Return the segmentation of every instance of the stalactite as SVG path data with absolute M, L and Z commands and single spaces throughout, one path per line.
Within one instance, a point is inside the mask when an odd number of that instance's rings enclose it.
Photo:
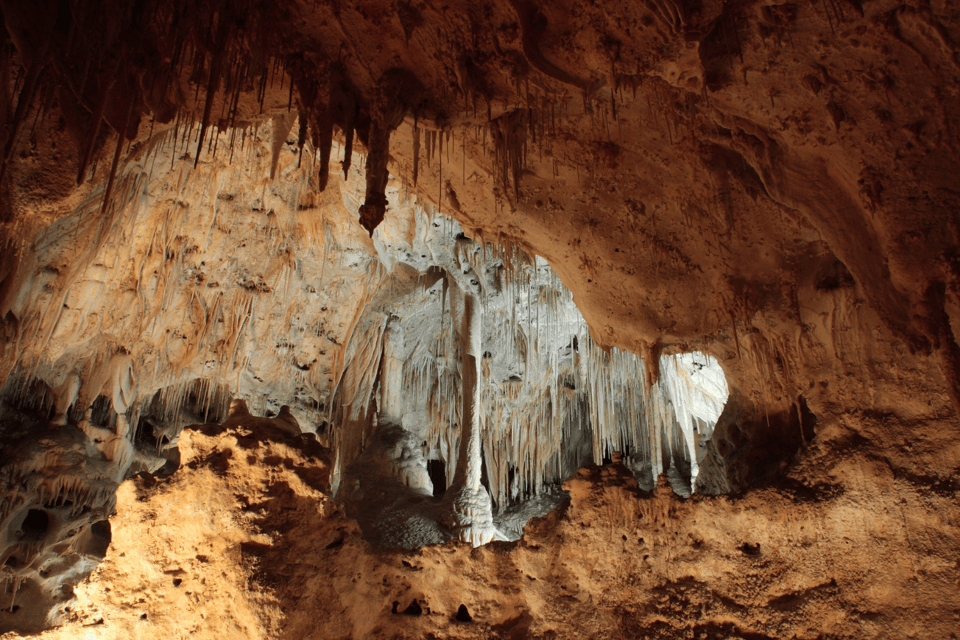
M 47 64 L 57 13 L 55 9 L 47 14 L 47 22 L 43 25 L 40 37 L 40 45 L 28 67 L 22 88 L 20 88 L 16 107 L 6 141 L 2 161 L 0 165 L 0 185 L 2 183 L 19 137 L 24 120 L 29 110 L 32 105 L 41 74 Z M 28 50 L 21 46 L 21 51 Z
M 210 120 L 213 104 L 220 87 L 220 79 L 229 44 L 229 37 L 230 19 L 222 12 L 218 17 L 217 34 L 214 43 L 213 55 L 210 67 L 209 80 L 207 87 L 204 108 L 200 128 L 194 167 L 198 166 L 204 139 Z
M 110 202 L 123 147 L 127 126 L 130 120 L 134 104 L 134 100 L 130 99 L 127 111 L 121 127 L 117 132 L 117 143 L 106 187 L 104 191 L 103 202 L 101 208 L 101 214 L 105 211 Z
M 389 69 L 378 82 L 377 94 L 371 109 L 371 119 L 368 137 L 368 153 L 366 165 L 366 187 L 365 200 L 359 211 L 361 225 L 371 234 L 384 218 L 387 204 L 385 193 L 388 176 L 389 143 L 391 132 L 400 125 L 408 108 L 408 101 L 414 101 L 422 89 L 416 77 L 408 71 L 397 69 Z
M 420 155 L 420 150 L 421 144 L 420 131 L 415 118 L 413 126 L 413 169 L 412 178 L 413 186 L 416 187 L 418 182 Z
M 715 423 L 727 394 L 719 368 L 700 355 L 695 364 L 677 356 L 660 357 L 658 352 L 650 352 L 656 363 L 615 349 L 605 351 L 594 344 L 569 292 L 541 258 L 530 258 L 514 247 L 480 245 L 466 254 L 473 273 L 484 273 L 486 265 L 503 264 L 501 285 L 487 289 L 481 298 L 485 320 L 481 364 L 483 448 L 492 497 L 501 507 L 523 496 L 531 496 L 562 479 L 582 460 L 571 453 L 584 448 L 597 464 L 616 451 L 630 451 L 631 466 L 651 484 L 663 468 L 658 453 L 664 446 L 668 458 L 684 461 L 696 473 L 693 425 Z M 457 325 L 447 322 L 445 288 L 437 283 L 438 313 L 432 340 L 422 340 L 407 354 L 402 377 L 409 396 L 397 401 L 407 408 L 427 407 L 430 423 L 423 434 L 429 455 L 444 460 L 449 486 L 458 470 L 456 453 L 461 445 L 455 435 L 463 415 L 460 409 L 462 370 L 456 345 Z M 442 230 L 434 242 L 453 242 L 460 230 L 457 224 L 434 212 L 430 227 Z M 510 361 L 517 374 L 507 377 L 502 367 Z M 408 327 L 408 337 L 422 330 Z M 663 367 L 655 385 L 649 381 Z M 573 461 L 562 462 L 568 450 Z
M 106 87 L 100 89 L 99 96 L 96 109 L 94 113 L 93 124 L 85 146 L 79 167 L 77 177 L 77 184 L 81 184 L 84 179 L 87 167 L 92 157 L 103 120 L 104 113 L 110 93 L 116 80 L 116 75 L 119 69 L 118 63 L 114 65 L 113 72 L 107 75 L 107 82 Z
M 494 144 L 496 172 L 499 184 L 504 194 L 513 193 L 514 201 L 519 201 L 520 178 L 523 167 L 523 153 L 526 143 L 526 134 L 528 123 L 528 109 L 519 109 L 507 113 L 489 123 Z
M 294 122 L 295 114 L 286 113 L 282 113 L 272 117 L 272 137 L 271 152 L 270 175 L 271 180 L 275 180 L 281 152 Z

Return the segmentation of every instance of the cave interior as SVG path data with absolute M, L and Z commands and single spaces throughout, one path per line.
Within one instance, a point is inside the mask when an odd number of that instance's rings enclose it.
M 90 638 L 956 638 L 960 624 L 960 352 L 953 324 L 960 314 L 960 9 L 948 0 L 646 0 L 632 4 L 599 0 L 364 0 L 0 0 L 0 637 Z

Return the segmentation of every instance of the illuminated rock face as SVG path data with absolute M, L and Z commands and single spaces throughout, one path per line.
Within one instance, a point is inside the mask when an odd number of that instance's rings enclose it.
M 89 536 L 113 507 L 99 483 L 112 487 L 136 472 L 175 468 L 184 425 L 244 421 L 313 434 L 330 449 L 331 486 L 374 543 L 411 547 L 455 537 L 474 543 L 517 536 L 526 516 L 558 501 L 562 482 L 581 497 L 549 526 L 603 526 L 613 541 L 635 533 L 621 515 L 643 513 L 630 481 L 646 492 L 665 482 L 680 496 L 745 491 L 760 520 L 748 522 L 722 501 L 697 497 L 673 511 L 672 532 L 701 536 L 707 573 L 686 565 L 702 584 L 719 585 L 733 569 L 709 540 L 729 541 L 755 525 L 776 545 L 856 543 L 856 554 L 818 555 L 871 570 L 876 558 L 903 553 L 914 569 L 891 569 L 862 591 L 857 606 L 830 608 L 832 621 L 890 608 L 883 597 L 931 574 L 940 623 L 956 598 L 955 585 L 939 584 L 951 563 L 936 550 L 956 548 L 955 504 L 946 499 L 960 464 L 960 353 L 953 328 L 960 317 L 957 207 L 956 8 L 938 1 L 915 7 L 882 2 L 811 5 L 756 2 L 644 3 L 477 3 L 171 2 L 3 3 L 0 46 L 0 248 L 0 372 L 6 488 L 1 577 L 9 610 L 52 555 Z M 764 592 L 775 611 L 830 593 L 831 577 L 798 565 L 804 556 L 786 553 L 781 575 L 800 575 L 796 586 L 767 575 Z M 61 576 L 43 583 L 48 595 L 76 581 L 103 549 L 87 540 Z M 497 619 L 496 634 L 548 633 L 549 609 Z M 74 517 L 46 495 L 62 475 L 91 513 Z M 43 607 L 3 613 L 2 628 L 29 628 L 59 599 L 42 597 Z M 766 636 L 830 635 L 833 629 L 798 626 L 778 613 Z M 592 558 L 613 548 L 595 536 L 596 550 L 578 550 L 572 534 L 555 550 Z M 884 516 L 915 502 L 896 542 Z M 60 458 L 75 449 L 83 472 L 67 473 Z M 870 636 L 868 621 L 844 627 L 842 634 Z M 784 505 L 818 503 L 791 521 Z M 610 510 L 579 507 L 609 493 Z M 650 575 L 678 584 L 665 564 Z M 766 623 L 742 618 L 734 633 Z M 907 635 L 907 613 L 889 622 Z M 605 471 L 576 471 L 610 459 Z M 632 609 L 622 619 L 653 620 Z M 372 630 L 358 621 L 347 634 Z M 867 523 L 851 531 L 836 521 Z
M 385 546 L 414 546 L 456 538 L 476 545 L 516 536 L 529 516 L 543 511 L 521 505 L 556 487 L 580 466 L 624 450 L 646 487 L 669 468 L 680 492 L 690 493 L 703 443 L 719 417 L 727 392 L 722 372 L 710 356 L 662 356 L 660 380 L 650 386 L 642 358 L 616 350 L 609 354 L 596 347 L 572 296 L 545 262 L 518 249 L 479 244 L 466 238 L 457 223 L 391 186 L 391 218 L 369 238 L 355 226 L 359 172 L 345 181 L 332 175 L 325 200 L 305 208 L 311 172 L 292 147 L 274 161 L 268 152 L 277 132 L 268 128 L 252 136 L 235 165 L 169 168 L 172 141 L 159 137 L 122 169 L 110 213 L 124 240 L 100 236 L 88 199 L 40 235 L 18 269 L 24 279 L 10 310 L 21 322 L 5 359 L 8 421 L 24 410 L 48 416 L 50 426 L 84 435 L 95 453 L 89 464 L 108 464 L 112 488 L 136 472 L 176 468 L 178 435 L 185 424 L 252 419 L 248 405 L 290 433 L 311 432 L 334 449 L 334 492 L 348 473 L 342 498 L 373 540 Z M 430 498 L 403 507 L 377 496 L 391 484 L 399 485 L 391 500 L 409 500 L 409 489 L 423 491 Z M 435 498 L 426 462 L 442 464 L 442 498 Z M 44 506 L 45 495 L 37 489 L 24 498 L 24 508 Z M 70 538 L 58 529 L 42 548 L 57 548 Z M 95 237 L 92 248 L 63 239 Z M 372 514 L 394 513 L 387 528 Z M 39 552 L 24 566 L 44 564 Z M 395 423 L 394 436 L 376 429 Z M 49 455 L 59 456 L 61 447 L 52 443 Z M 275 180 L 261 180 L 271 166 Z

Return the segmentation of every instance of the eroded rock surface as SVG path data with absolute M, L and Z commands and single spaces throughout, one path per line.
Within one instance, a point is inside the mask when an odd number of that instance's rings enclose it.
M 127 2 L 0 2 L 0 217 L 0 434 L 12 457 L 4 460 L 4 594 L 15 608 L 21 586 L 48 581 L 51 611 L 101 551 L 84 543 L 57 579 L 39 576 L 47 558 L 86 536 L 111 510 L 111 497 L 71 483 L 74 506 L 90 507 L 75 532 L 47 484 L 71 477 L 112 487 L 141 470 L 176 467 L 183 426 L 226 420 L 235 399 L 234 421 L 265 419 L 312 433 L 331 450 L 330 486 L 335 493 L 389 422 L 418 444 L 434 489 L 455 483 L 490 496 L 493 523 L 591 463 L 616 456 L 624 465 L 575 474 L 571 507 L 528 529 L 526 543 L 470 550 L 453 544 L 401 555 L 343 537 L 322 560 L 336 559 L 333 581 L 302 578 L 311 603 L 289 607 L 282 627 L 268 598 L 287 603 L 282 578 L 237 618 L 236 634 L 543 636 L 623 635 L 948 636 L 956 599 L 956 478 L 960 468 L 960 378 L 957 192 L 960 15 L 951 3 L 738 1 L 536 4 L 529 2 L 362 3 L 199 0 Z M 479 362 L 467 362 L 450 306 L 450 278 L 471 289 L 483 308 Z M 212 535 L 227 585 L 242 584 L 237 539 L 225 528 Z M 272 543 L 274 566 L 318 552 L 305 528 Z M 477 487 L 477 432 L 467 426 L 464 388 L 480 392 L 483 462 Z M 132 586 L 117 567 L 110 597 L 126 620 Z M 632 546 L 636 522 L 653 519 L 657 553 Z M 664 477 L 687 500 L 639 494 Z M 380 478 L 404 487 L 411 469 L 400 464 Z M 406 583 L 394 571 L 401 556 L 422 580 Z M 79 455 L 79 472 L 64 472 L 63 452 Z M 477 388 L 464 383 L 465 362 L 480 372 Z M 320 633 L 315 612 L 337 611 Z
M 40 638 L 76 638 L 91 624 L 100 638 L 165 638 L 182 633 L 199 638 L 400 638 L 581 637 L 585 636 L 794 638 L 803 637 L 951 637 L 960 600 L 955 552 L 960 535 L 957 521 L 943 515 L 956 512 L 956 486 L 938 486 L 894 472 L 876 457 L 881 449 L 867 440 L 845 448 L 843 456 L 830 452 L 852 433 L 839 420 L 821 424 L 821 440 L 811 448 L 787 485 L 755 491 L 745 496 L 677 498 L 664 477 L 651 493 L 640 490 L 630 470 L 619 464 L 585 467 L 564 483 L 571 500 L 545 518 L 532 520 L 520 542 L 497 542 L 478 548 L 454 542 L 404 552 L 371 546 L 329 498 L 330 452 L 310 440 L 261 429 L 255 421 L 185 430 L 181 438 L 184 466 L 173 476 L 159 482 L 143 476 L 126 482 L 119 491 L 113 545 L 89 582 L 81 585 L 67 625 Z M 871 568 L 875 557 L 884 557 L 883 571 Z M 923 609 L 922 619 L 903 613 Z
M 108 519 L 114 512 L 117 487 L 125 469 L 103 456 L 85 434 L 75 427 L 50 425 L 39 432 L 22 431 L 19 438 L 8 438 L 3 447 L 3 462 L 0 466 L 0 577 L 0 628 L 36 632 L 65 621 L 62 608 L 73 602 L 74 588 L 103 559 L 111 539 L 111 528 Z

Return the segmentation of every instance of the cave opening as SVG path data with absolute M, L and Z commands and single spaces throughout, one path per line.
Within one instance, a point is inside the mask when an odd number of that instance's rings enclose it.
M 442 496 L 446 488 L 446 483 L 445 464 L 443 460 L 427 460 L 427 468 L 433 487 L 433 496 L 438 498 Z
M 21 541 L 38 543 L 43 541 L 46 537 L 50 526 L 50 518 L 46 511 L 39 509 L 30 509 L 25 516 L 18 531 L 18 537 Z
M 483 533 L 470 533 L 472 543 L 519 539 L 528 519 L 546 514 L 567 498 L 562 483 L 583 465 L 617 462 L 625 466 L 643 490 L 652 491 L 663 473 L 679 496 L 695 492 L 699 468 L 728 397 L 726 377 L 716 358 L 697 352 L 641 356 L 616 348 L 598 347 L 570 292 L 544 258 L 510 247 L 469 240 L 454 220 L 422 208 L 414 216 L 428 218 L 412 246 L 389 235 L 381 239 L 380 257 L 394 268 L 381 292 L 359 316 L 342 385 L 331 401 L 332 440 L 341 460 L 333 483 L 349 514 L 356 514 L 368 538 L 388 547 L 412 544 L 399 521 L 421 528 L 429 518 L 440 528 L 419 540 L 440 541 L 447 535 L 444 512 L 457 508 L 455 495 L 470 487 L 469 512 L 482 523 Z M 476 527 L 467 519 L 456 526 L 473 531 Z M 656 368 L 645 364 L 655 357 Z

